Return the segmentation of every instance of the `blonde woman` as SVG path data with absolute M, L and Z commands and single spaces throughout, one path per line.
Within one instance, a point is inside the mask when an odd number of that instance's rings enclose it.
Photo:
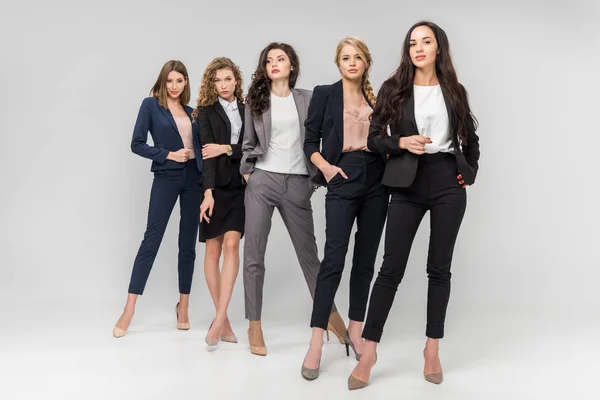
M 376 256 L 386 217 L 388 202 L 388 191 L 381 183 L 386 159 L 380 154 L 371 153 L 367 148 L 367 140 L 372 110 L 376 101 L 368 76 L 372 58 L 365 42 L 355 37 L 349 37 L 340 41 L 336 49 L 335 62 L 341 74 L 341 80 L 331 85 L 317 86 L 314 90 L 306 122 L 305 154 L 319 170 L 313 182 L 327 186 L 326 203 L 326 241 L 324 255 L 318 275 L 311 322 L 312 338 L 301 371 L 305 379 L 312 380 L 318 378 L 324 333 L 327 328 L 328 319 L 343 270 L 351 232 L 355 221 L 357 226 L 350 283 L 349 325 L 344 335 L 347 356 L 351 347 L 356 359 L 360 359 L 363 341 L 361 335 Z
M 221 341 L 238 343 L 227 316 L 227 310 L 239 268 L 239 252 L 240 240 L 244 233 L 245 214 L 244 201 L 244 186 L 240 172 L 241 148 L 244 130 L 244 108 L 242 92 L 243 88 L 242 74 L 237 66 L 228 58 L 220 57 L 213 60 L 205 70 L 194 115 L 197 119 L 201 141 L 204 166 L 202 185 L 203 198 L 200 210 L 200 219 L 199 240 L 206 243 L 204 268 L 207 284 L 216 309 L 216 315 L 205 338 L 206 343 L 213 348 Z M 219 268 L 221 253 L 224 257 L 222 271 Z

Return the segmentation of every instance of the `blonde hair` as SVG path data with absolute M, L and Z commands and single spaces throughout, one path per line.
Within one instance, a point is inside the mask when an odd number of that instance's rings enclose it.
M 365 72 L 362 77 L 361 87 L 365 95 L 369 100 L 372 106 L 374 106 L 376 102 L 376 98 L 373 89 L 369 80 L 369 74 L 373 61 L 371 54 L 365 42 L 358 37 L 354 36 L 343 38 L 338 44 L 336 50 L 335 59 L 334 61 L 339 68 L 339 62 L 342 49 L 345 45 L 349 45 L 355 48 L 358 53 L 366 64 Z
M 242 74 L 238 66 L 233 63 L 228 57 L 218 57 L 211 61 L 205 71 L 202 80 L 197 101 L 197 105 L 193 112 L 193 117 L 196 118 L 200 107 L 210 106 L 218 101 L 218 94 L 214 82 L 217 71 L 223 69 L 231 70 L 236 81 L 236 86 L 234 91 L 234 95 L 240 103 L 243 103 L 243 79 Z
M 168 74 L 173 71 L 176 71 L 184 76 L 186 83 L 185 87 L 179 98 L 182 105 L 186 105 L 190 102 L 191 92 L 189 86 L 189 79 L 187 70 L 185 66 L 181 61 L 175 60 L 170 60 L 164 64 L 155 83 L 150 92 L 150 95 L 158 100 L 161 106 L 166 109 L 168 108 L 167 100 L 168 96 L 166 85 L 167 85 Z

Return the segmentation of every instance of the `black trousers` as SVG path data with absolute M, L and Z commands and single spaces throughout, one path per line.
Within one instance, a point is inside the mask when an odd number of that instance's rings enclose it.
M 183 169 L 163 170 L 155 172 L 150 198 L 146 231 L 134 263 L 128 292 L 132 294 L 142 294 L 158 251 L 172 211 L 178 197 L 180 202 L 179 250 L 178 259 L 179 291 L 182 295 L 190 293 L 196 255 L 195 249 L 199 220 L 201 191 L 200 186 L 200 179 L 201 175 L 198 171 L 195 160 L 188 160 Z
M 339 165 L 348 176 L 347 180 L 338 174 L 327 185 L 326 206 L 326 241 L 323 261 L 318 274 L 311 321 L 311 326 L 326 329 L 337 289 L 339 285 L 344 267 L 351 232 L 355 219 L 357 223 L 352 269 L 350 280 L 350 296 L 349 319 L 362 322 L 365 316 L 370 286 L 374 273 L 374 265 L 385 221 L 389 197 L 388 189 L 380 183 L 386 165 L 381 156 L 361 151 L 343 153 Z
M 430 238 L 427 265 L 428 283 L 427 316 L 426 336 L 430 338 L 443 338 L 445 319 L 450 292 L 451 264 L 455 243 L 466 207 L 466 191 L 458 184 L 456 160 L 454 154 L 439 153 L 421 155 L 414 181 L 409 188 L 394 188 L 389 206 L 385 240 L 385 251 L 383 263 L 376 280 L 371 294 L 368 313 L 362 337 L 379 343 L 398 286 L 402 280 L 415 234 L 426 211 L 430 211 Z

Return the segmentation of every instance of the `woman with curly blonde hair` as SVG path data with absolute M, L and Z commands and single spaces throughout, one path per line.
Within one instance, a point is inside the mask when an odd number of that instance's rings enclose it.
M 227 310 L 239 268 L 239 245 L 244 232 L 245 215 L 244 200 L 244 185 L 239 171 L 244 127 L 244 107 L 242 93 L 243 82 L 240 70 L 229 58 L 220 57 L 213 60 L 205 69 L 194 115 L 197 119 L 201 141 L 204 170 L 202 182 L 203 199 L 200 208 L 200 217 L 199 240 L 206 243 L 204 268 L 207 284 L 216 309 L 216 315 L 205 338 L 207 345 L 216 346 L 220 340 L 233 343 L 238 343 L 227 316 Z M 224 257 L 222 271 L 218 270 L 222 252 Z
M 347 37 L 338 43 L 334 60 L 342 77 L 340 81 L 330 85 L 317 86 L 314 90 L 306 122 L 305 154 L 319 170 L 313 181 L 327 187 L 326 202 L 326 240 L 323 259 L 318 274 L 311 321 L 312 337 L 309 349 L 301 369 L 304 379 L 312 380 L 318 378 L 324 331 L 328 328 L 328 319 L 342 275 L 351 232 L 355 221 L 357 225 L 350 282 L 349 328 L 342 334 L 348 356 L 350 346 L 357 360 L 360 359 L 363 341 L 361 337 L 363 321 L 365 317 L 370 284 L 373 277 L 375 261 L 386 216 L 388 201 L 388 192 L 381 182 L 385 166 L 385 158 L 380 154 L 371 153 L 367 147 L 370 118 L 376 101 L 368 76 L 373 59 L 365 42 L 356 37 Z

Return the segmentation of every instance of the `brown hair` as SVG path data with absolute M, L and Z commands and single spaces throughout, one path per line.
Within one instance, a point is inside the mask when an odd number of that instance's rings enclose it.
M 338 44 L 336 50 L 335 59 L 334 61 L 339 68 L 339 62 L 342 49 L 345 45 L 349 45 L 355 48 L 357 52 L 366 64 L 366 68 L 362 78 L 361 87 L 363 92 L 373 107 L 376 103 L 376 98 L 373 89 L 369 80 L 369 72 L 373 62 L 373 60 L 369 50 L 365 42 L 357 37 L 353 36 L 351 37 L 347 37 L 341 40 Z
M 290 61 L 292 69 L 289 78 L 289 85 L 290 89 L 295 87 L 296 82 L 300 72 L 300 64 L 299 59 L 293 47 L 290 44 L 273 42 L 263 49 L 260 55 L 258 65 L 255 72 L 252 76 L 252 81 L 248 91 L 247 103 L 250 108 L 252 116 L 257 116 L 262 114 L 270 105 L 270 101 L 271 81 L 268 75 L 266 67 L 268 53 L 272 50 L 277 49 L 281 50 L 286 53 Z
M 204 72 L 197 101 L 197 105 L 193 113 L 193 117 L 196 118 L 200 107 L 205 107 L 213 104 L 218 101 L 218 94 L 214 82 L 217 71 L 223 69 L 231 70 L 236 81 L 236 85 L 234 95 L 238 101 L 238 102 L 243 103 L 243 79 L 242 74 L 238 66 L 233 63 L 233 61 L 225 57 L 218 57 L 211 61 Z
M 189 103 L 191 97 L 191 93 L 189 85 L 189 79 L 187 70 L 185 66 L 181 61 L 175 60 L 170 60 L 164 64 L 156 81 L 150 92 L 150 95 L 158 100 L 160 105 L 164 108 L 168 108 L 167 101 L 168 95 L 166 86 L 169 73 L 173 71 L 177 72 L 183 75 L 187 83 L 179 98 L 181 104 L 185 106 Z

